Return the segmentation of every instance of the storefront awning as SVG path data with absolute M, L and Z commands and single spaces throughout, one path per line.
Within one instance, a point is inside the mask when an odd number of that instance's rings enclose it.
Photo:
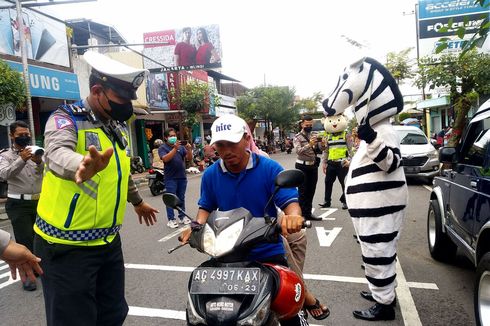
M 441 96 L 443 97 L 429 99 L 427 100 L 421 101 L 417 103 L 417 109 L 435 108 L 436 107 L 446 106 L 450 105 L 450 100 L 449 96 Z

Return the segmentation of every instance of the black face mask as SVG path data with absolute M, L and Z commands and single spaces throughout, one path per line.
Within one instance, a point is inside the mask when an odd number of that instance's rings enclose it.
M 111 118 L 120 122 L 124 122 L 131 118 L 131 117 L 133 113 L 133 107 L 131 102 L 129 102 L 121 104 L 111 101 L 104 92 L 104 94 L 106 97 L 108 101 L 109 105 L 111 109 L 108 113 Z M 100 101 L 99 104 L 100 106 Z
M 305 132 L 307 132 L 308 133 L 312 131 L 312 127 L 306 127 L 304 128 L 303 128 Z
M 14 142 L 19 146 L 21 147 L 25 147 L 29 145 L 31 142 L 31 137 L 27 136 L 19 136 L 14 138 Z

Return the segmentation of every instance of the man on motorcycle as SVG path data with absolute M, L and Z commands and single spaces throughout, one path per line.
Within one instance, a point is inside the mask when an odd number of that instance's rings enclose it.
M 245 208 L 254 216 L 264 216 L 264 206 L 270 217 L 277 217 L 276 206 L 282 209 L 285 215 L 279 220 L 282 230 L 282 234 L 286 235 L 300 231 L 304 221 L 298 201 L 298 191 L 294 188 L 281 188 L 274 197 L 274 204 L 267 207 L 267 201 L 273 193 L 275 188 L 275 178 L 283 169 L 278 163 L 268 158 L 252 153 L 247 149 L 250 136 L 246 131 L 246 121 L 234 115 L 227 115 L 219 118 L 214 122 L 211 128 L 212 136 L 211 145 L 214 145 L 221 159 L 206 170 L 202 178 L 201 187 L 201 196 L 198 203 L 199 209 L 195 223 L 205 224 L 211 212 L 215 210 L 225 211 L 241 207 Z M 248 260 L 272 263 L 287 266 L 284 247 L 282 241 L 274 243 L 261 244 L 253 247 L 248 256 Z M 299 315 L 287 321 L 281 321 L 281 325 L 306 325 L 306 321 Z M 191 233 L 191 229 L 185 229 L 182 234 L 182 241 L 187 242 Z

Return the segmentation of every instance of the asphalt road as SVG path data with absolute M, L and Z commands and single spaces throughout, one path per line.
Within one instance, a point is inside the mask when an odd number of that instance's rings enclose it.
M 427 248 L 426 226 L 429 192 L 426 186 L 416 181 L 409 180 L 410 202 L 398 249 L 398 276 L 396 320 L 391 322 L 383 322 L 383 325 L 474 325 L 473 304 L 474 270 L 470 262 L 460 254 L 452 264 L 443 264 L 432 260 Z M 126 264 L 126 299 L 131 309 L 124 325 L 184 325 L 187 281 L 192 269 L 207 258 L 187 246 L 169 255 L 166 251 L 178 244 L 176 230 L 167 228 L 164 207 L 160 197 L 152 197 L 147 187 L 143 185 L 140 190 L 145 199 L 160 210 L 158 224 L 151 227 L 139 225 L 132 208 L 128 207 L 125 223 L 121 233 Z M 333 208 L 322 210 L 317 205 L 322 202 L 324 189 L 323 178 L 319 178 L 314 202 L 315 214 L 324 216 L 324 221 L 314 222 L 313 228 L 308 230 L 308 248 L 304 273 L 308 286 L 319 299 L 331 308 L 331 316 L 323 321 L 309 320 L 312 325 L 372 325 L 372 323 L 357 320 L 352 315 L 352 310 L 368 308 L 371 304 L 360 297 L 359 292 L 367 288 L 361 264 L 360 249 L 353 237 L 353 226 L 347 211 L 340 209 L 340 186 L 338 182 L 334 185 Z M 37 291 L 30 293 L 22 291 L 20 283 L 9 280 L 7 266 L 0 261 L 0 325 L 45 325 L 44 306 L 41 285 Z M 197 212 L 196 205 L 199 193 L 200 176 L 190 176 L 186 201 L 188 215 L 195 216 Z M 294 156 L 281 153 L 271 156 L 286 168 L 294 168 Z M 0 221 L 0 227 L 11 232 L 9 221 Z

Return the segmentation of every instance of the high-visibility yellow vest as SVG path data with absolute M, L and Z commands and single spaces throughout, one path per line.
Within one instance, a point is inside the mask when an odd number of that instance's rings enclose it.
M 328 133 L 328 160 L 339 160 L 348 157 L 348 149 L 346 141 L 346 131 L 336 134 Z
M 42 189 L 37 209 L 38 216 L 34 228 L 35 232 L 47 241 L 64 244 L 84 246 L 95 246 L 110 243 L 115 237 L 123 222 L 126 205 L 130 170 L 130 159 L 127 155 L 125 149 L 121 148 L 106 135 L 103 130 L 89 120 L 86 115 L 71 115 L 76 124 L 78 140 L 75 151 L 86 156 L 89 145 L 95 145 L 99 152 L 103 152 L 109 148 L 113 148 L 114 152 L 106 168 L 99 172 L 90 179 L 78 185 L 74 181 L 60 178 L 48 170 L 43 179 Z

